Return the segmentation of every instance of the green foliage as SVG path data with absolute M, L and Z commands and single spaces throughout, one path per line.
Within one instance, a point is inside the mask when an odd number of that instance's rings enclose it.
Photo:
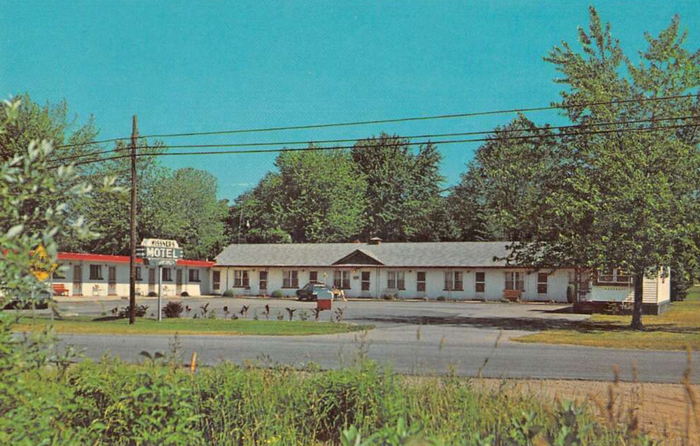
M 286 368 L 247 368 L 226 364 L 202 369 L 194 374 L 168 363 L 163 353 L 149 356 L 162 356 L 164 360 L 147 360 L 141 365 L 128 365 L 117 360 L 105 359 L 100 363 L 82 362 L 60 373 L 52 370 L 21 369 L 11 362 L 16 377 L 9 379 L 1 368 L 0 392 L 13 398 L 0 409 L 0 441 L 4 444 L 73 443 L 202 445 L 206 444 L 239 445 L 273 444 L 286 445 L 339 444 L 345 445 L 422 444 L 497 444 L 594 444 L 598 445 L 643 444 L 647 437 L 621 428 L 601 426 L 586 407 L 565 404 L 549 409 L 536 400 L 506 392 L 501 389 L 479 392 L 473 390 L 469 381 L 452 378 L 403 378 L 369 362 L 354 367 L 325 372 L 310 370 L 302 373 Z
M 233 297 L 236 295 L 236 291 L 233 289 L 226 289 L 222 294 L 223 297 Z
M 440 196 L 439 153 L 434 145 L 428 144 L 415 151 L 410 148 L 408 141 L 399 137 L 382 134 L 378 137 L 358 141 L 350 152 L 340 151 L 324 152 L 320 151 L 284 152 L 276 160 L 277 172 L 267 174 L 254 189 L 240 196 L 230 210 L 227 226 L 230 242 L 265 243 L 314 242 L 340 242 L 377 236 L 390 241 L 427 241 L 455 239 L 460 235 L 445 207 L 446 201 Z
M 90 185 L 80 182 L 74 167 L 52 168 L 51 158 L 54 152 L 52 144 L 47 141 L 30 141 L 26 147 L 12 146 L 13 156 L 0 162 L 0 229 L 0 285 L 0 297 L 25 299 L 45 288 L 46 284 L 40 282 L 31 274 L 30 270 L 48 270 L 54 262 L 58 246 L 54 239 L 60 233 L 76 239 L 86 239 L 93 235 L 83 217 L 71 211 L 70 203 L 92 190 Z M 5 102 L 2 108 L 4 115 L 0 116 L 0 136 L 6 135 L 6 126 L 17 121 L 20 111 L 20 104 Z M 113 179 L 105 178 L 98 187 L 106 193 L 113 193 L 118 190 L 113 187 Z M 46 250 L 44 255 L 37 251 L 41 245 Z
M 162 309 L 164 316 L 168 318 L 179 318 L 184 310 L 184 306 L 179 302 L 173 301 L 169 301 Z
M 362 223 L 361 216 L 364 209 L 364 179 L 346 152 L 339 151 L 327 152 L 309 150 L 300 152 L 282 152 L 275 161 L 279 173 L 270 173 L 251 191 L 238 197 L 229 214 L 229 237 L 232 242 L 238 241 L 240 232 L 241 241 L 266 243 L 303 242 L 333 242 L 349 240 L 361 231 Z
M 414 151 L 408 144 L 408 140 L 396 136 L 382 135 L 358 141 L 352 151 L 352 158 L 358 169 L 366 179 L 365 199 L 367 204 L 364 214 L 364 224 L 361 235 L 364 240 L 376 236 L 388 241 L 436 241 L 436 229 L 442 226 L 443 222 L 433 218 L 442 204 L 439 193 L 443 179 L 439 172 L 439 164 L 441 157 L 435 145 L 427 144 Z
M 28 93 L 14 97 L 10 101 L 0 104 L 0 115 L 6 115 L 10 110 L 14 116 L 12 120 L 5 123 L 4 130 L 0 135 L 0 161 L 7 161 L 15 155 L 23 153 L 32 141 L 46 141 L 55 146 L 63 146 L 49 154 L 52 160 L 63 157 L 86 155 L 96 151 L 100 148 L 93 144 L 85 144 L 94 140 L 98 132 L 91 117 L 85 124 L 78 126 L 69 118 L 68 106 L 66 101 L 42 106 L 32 101 Z
M 151 199 L 153 207 L 148 229 L 151 235 L 157 235 L 162 238 L 176 239 L 184 249 L 186 257 L 195 259 L 212 258 L 219 253 L 225 242 L 224 223 L 228 210 L 227 202 L 216 199 L 217 182 L 215 177 L 206 171 L 189 168 L 177 170 L 159 180 L 154 187 Z
M 657 38 L 647 34 L 648 48 L 635 64 L 625 54 L 612 34 L 610 25 L 603 25 L 595 9 L 590 8 L 590 27 L 579 30 L 580 51 L 565 42 L 552 50 L 546 58 L 563 76 L 556 81 L 566 86 L 561 102 L 569 120 L 581 128 L 553 142 L 548 129 L 536 130 L 534 124 L 523 117 L 498 130 L 495 139 L 482 146 L 450 199 L 464 238 L 507 239 L 516 240 L 509 260 L 516 264 L 554 267 L 575 265 L 589 270 L 618 267 L 628 270 L 639 284 L 644 277 L 657 274 L 669 266 L 680 278 L 674 282 L 674 293 L 682 295 L 682 289 L 700 275 L 700 155 L 700 134 L 693 128 L 672 128 L 693 122 L 675 117 L 698 115 L 700 100 L 697 96 L 667 100 L 634 101 L 694 93 L 700 85 L 700 51 L 691 52 L 683 48 L 686 36 L 680 31 L 678 17 Z M 641 329 L 641 287 L 636 287 L 633 326 Z M 504 130 L 508 136 L 537 135 L 533 140 L 509 140 L 502 136 Z M 599 132 L 610 128 L 609 124 L 635 120 L 634 124 L 617 124 L 618 132 Z
M 148 305 L 142 304 L 137 304 L 135 308 L 135 317 L 144 317 L 148 309 Z M 127 306 L 120 309 L 117 314 L 117 318 L 128 318 L 130 313 L 130 306 Z
M 506 126 L 496 128 L 493 139 L 478 149 L 466 172 L 462 175 L 460 184 L 456 186 L 448 200 L 453 217 L 461 230 L 460 238 L 470 240 L 522 240 L 530 238 L 531 234 L 527 229 L 521 228 L 518 219 L 527 214 L 545 192 L 550 179 L 551 170 L 560 162 L 555 155 L 554 145 L 555 139 L 551 138 L 552 132 L 547 129 L 539 129 L 536 124 L 521 115 Z M 531 139 L 509 139 L 523 136 L 535 137 Z
M 278 298 L 284 297 L 284 293 L 280 290 L 275 290 L 271 293 L 271 297 Z

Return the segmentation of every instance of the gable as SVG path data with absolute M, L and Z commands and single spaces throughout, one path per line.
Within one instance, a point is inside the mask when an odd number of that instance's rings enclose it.
M 358 265 L 383 265 L 383 263 L 376 258 L 361 250 L 357 249 L 349 254 L 333 263 L 333 265 L 341 265 L 345 264 Z

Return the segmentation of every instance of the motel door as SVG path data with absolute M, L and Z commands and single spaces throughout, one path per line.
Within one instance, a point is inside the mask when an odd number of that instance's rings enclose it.
M 73 270 L 73 296 L 82 296 L 82 269 L 81 265 L 74 265 Z
M 156 280 L 156 269 L 154 268 L 149 268 L 148 273 L 148 289 L 149 293 L 154 292 L 155 292 Z
M 180 295 L 182 291 L 183 277 L 183 271 L 180 269 L 176 269 L 176 295 Z
M 116 267 L 114 266 L 109 266 L 108 269 L 108 294 L 111 295 L 115 295 L 117 294 L 116 287 Z

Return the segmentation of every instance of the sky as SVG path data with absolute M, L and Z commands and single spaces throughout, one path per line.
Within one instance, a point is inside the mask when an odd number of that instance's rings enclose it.
M 0 0 L 0 98 L 26 92 L 40 104 L 65 99 L 76 122 L 83 122 L 93 115 L 102 139 L 130 135 L 132 114 L 138 116 L 140 134 L 180 133 L 370 120 L 543 106 L 557 100 L 562 86 L 552 82 L 558 73 L 541 58 L 562 41 L 576 43 L 577 27 L 588 25 L 588 2 L 571 0 L 425 1 L 159 1 L 155 0 L 21 1 Z M 280 132 L 168 139 L 170 144 L 212 144 L 362 138 L 383 132 L 410 135 L 490 130 L 511 120 L 513 115 L 492 116 Z M 645 48 L 644 31 L 656 34 L 668 25 L 673 15 L 680 14 L 682 27 L 689 32 L 687 49 L 700 48 L 700 7 L 697 1 L 596 1 L 592 2 L 630 56 Z M 163 163 L 171 168 L 191 167 L 207 170 L 218 178 L 220 198 L 231 199 L 254 186 L 274 165 L 275 154 L 161 157 Z M 443 157 L 441 167 L 446 187 L 458 182 L 478 143 L 437 145 Z M 556 112 L 529 113 L 528 117 L 539 124 L 562 122 Z

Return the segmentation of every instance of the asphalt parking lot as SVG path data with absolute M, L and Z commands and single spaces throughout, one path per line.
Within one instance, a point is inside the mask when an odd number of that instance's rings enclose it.
M 300 367 L 313 363 L 327 369 L 349 364 L 359 358 L 374 359 L 402 373 L 419 374 L 435 374 L 454 373 L 464 376 L 480 376 L 498 378 L 547 378 L 609 380 L 613 378 L 613 367 L 619 367 L 623 380 L 632 380 L 635 368 L 639 380 L 653 382 L 679 382 L 687 365 L 685 352 L 629 350 L 560 345 L 526 344 L 513 341 L 514 337 L 550 328 L 571 327 L 589 316 L 567 312 L 568 305 L 461 302 L 353 300 L 334 302 L 334 310 L 342 309 L 344 321 L 372 325 L 376 328 L 365 333 L 305 336 L 179 336 L 184 359 L 196 351 L 201 364 L 214 364 L 224 361 L 243 363 L 252 361 L 263 365 L 284 364 Z M 99 358 L 106 353 L 131 361 L 140 361 L 139 351 L 167 351 L 173 337 L 158 335 L 64 335 L 60 336 L 63 343 L 78 346 L 90 357 Z M 316 303 L 282 299 L 219 298 L 183 298 L 182 303 L 190 308 L 190 316 L 207 303 L 219 318 L 224 317 L 224 306 L 231 315 L 248 305 L 248 318 L 261 318 L 266 305 L 270 305 L 271 320 L 278 314 L 286 314 L 285 307 L 311 311 Z M 128 301 L 87 301 L 60 301 L 58 309 L 66 314 L 95 315 L 109 315 L 112 309 L 125 306 Z M 156 299 L 145 299 L 138 302 L 149 306 L 147 313 L 155 312 Z M 324 311 L 320 320 L 329 320 L 335 312 Z M 699 370 L 700 362 L 694 359 L 692 370 Z M 698 382 L 696 373 L 691 380 Z

